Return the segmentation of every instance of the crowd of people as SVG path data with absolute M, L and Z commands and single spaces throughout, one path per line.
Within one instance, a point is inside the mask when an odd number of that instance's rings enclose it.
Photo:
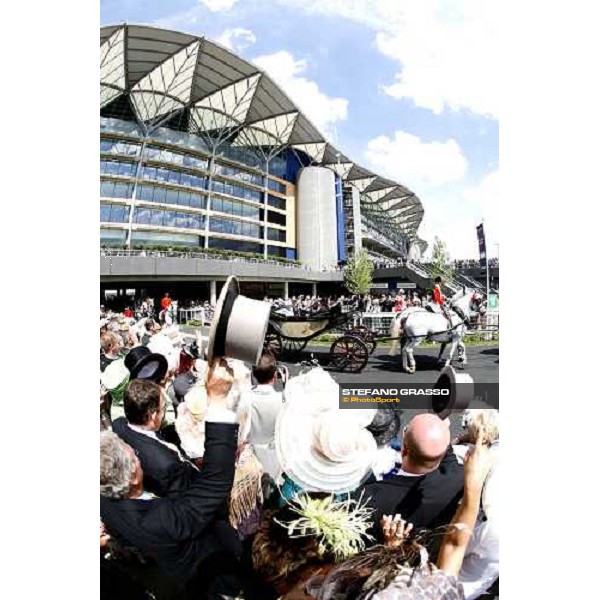
M 404 423 L 401 411 L 390 409 L 340 410 L 337 383 L 320 367 L 307 368 L 293 378 L 270 354 L 263 354 L 255 366 L 217 356 L 208 363 L 201 331 L 187 339 L 175 325 L 165 326 L 150 318 L 131 324 L 122 314 L 101 320 L 100 353 L 100 542 L 101 590 L 105 598 L 179 598 L 316 599 L 491 598 L 499 577 L 498 555 L 497 472 L 499 442 L 498 413 L 492 410 L 465 411 L 462 434 L 452 441 L 448 422 L 432 413 L 418 415 Z
M 455 269 L 472 268 L 481 268 L 480 261 L 475 259 L 468 259 L 464 260 L 453 260 L 452 265 Z M 488 259 L 488 266 L 493 267 L 499 267 L 499 259 L 496 257 Z

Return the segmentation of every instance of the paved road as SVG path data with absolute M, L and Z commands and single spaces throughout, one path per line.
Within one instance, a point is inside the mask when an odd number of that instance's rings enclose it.
M 331 375 L 336 381 L 346 383 L 400 383 L 404 382 L 425 383 L 435 383 L 439 375 L 439 365 L 437 358 L 439 346 L 433 347 L 420 347 L 415 350 L 416 373 L 411 375 L 403 372 L 401 368 L 401 360 L 399 356 L 393 357 L 388 356 L 389 348 L 377 349 L 362 372 L 357 374 L 341 373 L 331 370 Z M 490 383 L 499 381 L 499 346 L 467 346 L 468 365 L 463 371 L 471 375 L 475 383 Z M 317 346 L 309 346 L 296 358 L 281 361 L 287 366 L 292 376 L 298 374 L 302 368 L 301 361 L 310 359 L 312 354 L 326 370 L 329 360 L 329 346 L 321 345 Z M 452 435 L 457 435 L 460 430 L 461 417 L 453 414 L 450 419 Z M 402 415 L 402 423 L 407 423 L 413 415 L 423 411 L 404 409 Z M 208 327 L 202 327 L 203 336 L 208 337 Z M 191 333 L 196 330 L 183 326 L 184 331 Z M 471 405 L 477 407 L 477 401 Z
M 337 382 L 350 383 L 400 383 L 404 382 L 425 383 L 435 383 L 439 375 L 439 365 L 437 361 L 439 351 L 439 347 L 419 348 L 415 351 L 416 373 L 411 375 L 403 372 L 401 366 L 400 357 L 390 357 L 388 348 L 377 349 L 362 372 L 357 374 L 341 373 L 331 370 L 331 375 Z M 499 381 L 499 346 L 474 346 L 467 348 L 468 365 L 463 371 L 471 375 L 475 383 L 490 383 Z M 299 362 L 303 360 L 308 360 L 312 356 L 327 370 L 329 346 L 308 346 L 300 356 L 294 361 L 285 360 L 281 362 L 287 365 L 291 375 L 296 375 L 302 368 Z M 451 415 L 451 426 L 452 436 L 457 435 L 460 430 L 461 417 L 457 415 Z M 415 414 L 423 411 L 404 409 L 402 415 L 403 425 Z

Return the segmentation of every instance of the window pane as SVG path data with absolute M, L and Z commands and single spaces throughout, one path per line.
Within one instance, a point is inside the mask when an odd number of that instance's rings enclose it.
M 160 210 L 156 210 L 152 209 L 151 212 L 150 219 L 151 217 L 151 224 L 154 225 L 159 226 L 163 224 L 164 216 L 164 212 L 166 211 Z
M 166 202 L 166 189 L 158 186 L 154 188 L 154 194 L 153 198 L 154 202 L 159 202 L 163 203 Z
M 268 211 L 267 216 L 267 220 L 269 223 L 273 223 L 278 224 L 284 226 L 286 225 L 286 216 L 281 214 L 270 211 Z
M 284 211 L 286 207 L 286 203 L 285 199 L 279 198 L 270 194 L 268 196 L 268 204 Z
M 100 193 L 101 197 L 112 197 L 113 193 L 113 183 L 108 181 L 102 180 L 100 186 Z
M 178 191 L 176 190 L 175 190 L 170 189 L 166 190 L 166 202 L 169 204 L 177 204 L 178 202 Z
M 164 210 L 164 219 L 163 224 L 164 226 L 173 227 L 178 227 L 177 218 L 178 213 L 175 211 L 166 210 L 165 212 Z
M 149 224 L 151 219 L 151 209 L 139 207 L 135 208 L 134 216 L 135 222 L 141 224 Z
M 204 197 L 199 194 L 191 193 L 190 194 L 189 196 L 190 200 L 190 205 L 191 207 L 200 208 L 205 208 L 205 201 Z
M 138 185 L 137 190 L 137 197 L 141 200 L 152 201 L 153 191 L 153 187 L 148 185 Z
M 103 222 L 109 222 L 110 220 L 110 205 L 102 204 L 100 206 L 100 221 Z

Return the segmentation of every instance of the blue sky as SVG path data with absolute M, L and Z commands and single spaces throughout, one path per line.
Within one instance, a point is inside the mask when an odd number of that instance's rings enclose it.
M 497 6 L 489 0 L 171 0 L 101 0 L 101 25 L 127 22 L 153 25 L 206 36 L 225 45 L 266 70 L 327 137 L 355 162 L 409 186 L 422 200 L 426 214 L 418 234 L 432 244 L 435 234 L 445 240 L 452 258 L 473 258 L 478 256 L 475 227 L 484 216 L 489 256 L 497 256 L 499 240 L 497 226 L 499 200 L 498 149 L 499 76 L 496 34 Z

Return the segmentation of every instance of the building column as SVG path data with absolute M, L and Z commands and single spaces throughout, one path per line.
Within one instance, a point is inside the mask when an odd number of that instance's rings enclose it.
M 313 297 L 317 296 L 317 284 L 318 283 L 314 282 L 312 284 L 312 295 Z
M 285 300 L 289 299 L 289 283 L 290 282 L 286 281 L 284 283 L 284 298 Z
M 210 301 L 211 305 L 215 306 L 217 301 L 216 288 L 216 281 L 212 280 L 214 281 L 210 281 Z

